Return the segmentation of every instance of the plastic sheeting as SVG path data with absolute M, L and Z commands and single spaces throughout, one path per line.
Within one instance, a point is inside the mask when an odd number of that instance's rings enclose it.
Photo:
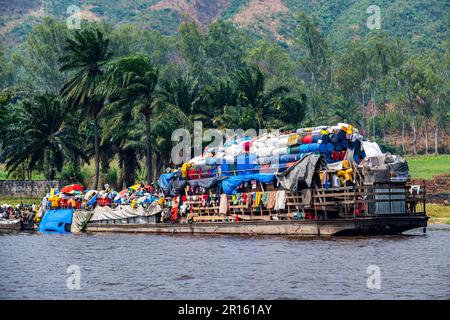
M 362 144 L 363 150 L 364 150 L 367 157 L 375 157 L 380 156 L 383 154 L 379 146 L 376 142 L 371 142 L 363 141 Z
M 63 233 L 70 232 L 70 227 L 72 223 L 73 211 L 72 209 L 62 209 L 58 210 L 48 210 L 44 215 L 38 229 L 39 232 L 54 232 Z
M 222 189 L 224 193 L 229 195 L 232 194 L 236 194 L 237 192 L 237 187 L 243 183 L 248 181 L 255 180 L 264 183 L 271 183 L 273 180 L 275 176 L 272 174 L 251 174 L 249 175 L 235 176 L 227 177 L 229 178 L 223 181 L 222 182 Z
M 71 228 L 71 232 L 74 233 L 78 233 L 83 231 L 90 220 L 94 212 L 92 211 L 75 211 L 73 214 L 73 218 Z
M 170 196 L 174 197 L 182 193 L 187 184 L 187 181 L 185 180 L 176 180 L 171 183 L 170 190 Z
M 193 180 L 189 180 L 188 182 L 189 186 L 193 187 L 193 188 L 197 187 L 201 187 L 207 189 L 214 187 L 216 184 L 225 179 L 227 178 L 225 177 L 214 177 L 210 178 L 200 179 Z
M 403 178 L 407 179 L 410 175 L 409 172 L 409 168 L 407 163 L 405 159 L 401 157 L 396 155 L 386 154 L 386 162 L 391 172 L 395 173 L 395 176 L 399 178 Z
M 120 206 L 113 209 L 109 207 L 96 207 L 92 216 L 90 222 L 105 220 L 123 219 L 136 217 L 143 216 L 151 216 L 162 212 L 162 208 L 157 202 L 153 202 L 147 209 L 140 207 L 134 209 L 130 206 Z
M 284 172 L 277 174 L 276 178 L 280 184 L 284 189 L 289 190 L 296 193 L 299 189 L 299 182 L 300 182 L 307 187 L 302 190 L 303 203 L 308 206 L 311 202 L 311 187 L 313 176 L 316 171 L 317 165 L 325 166 L 323 157 L 315 154 L 311 154 L 306 156 L 300 160 L 295 164 Z
M 165 193 L 167 193 L 169 192 L 172 181 L 175 175 L 175 173 L 167 173 L 161 175 L 158 181 L 158 185 L 163 189 Z
M 386 156 L 384 155 L 379 156 L 367 157 L 362 163 L 364 179 L 364 183 L 370 185 L 376 183 L 382 183 L 389 182 L 390 177 L 389 174 L 389 169 L 386 163 Z

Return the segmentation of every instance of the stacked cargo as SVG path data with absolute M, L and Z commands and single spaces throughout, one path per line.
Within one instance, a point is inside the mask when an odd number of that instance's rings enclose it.
M 191 179 L 195 179 L 218 176 L 244 175 L 258 173 L 282 172 L 301 159 L 307 154 L 322 154 L 326 162 L 330 164 L 351 159 L 358 165 L 366 156 L 362 146 L 362 138 L 357 129 L 348 124 L 340 123 L 335 126 L 323 126 L 312 128 L 302 128 L 293 132 L 276 135 L 271 133 L 267 133 L 258 137 L 244 137 L 228 141 L 222 146 L 206 149 L 202 156 L 194 158 L 184 165 L 190 167 L 186 175 Z

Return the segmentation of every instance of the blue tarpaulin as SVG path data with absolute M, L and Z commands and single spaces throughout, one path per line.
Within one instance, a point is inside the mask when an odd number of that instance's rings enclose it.
M 167 173 L 165 174 L 161 174 L 161 175 L 158 181 L 158 185 L 163 189 L 165 193 L 169 193 L 168 192 L 170 189 L 172 181 L 175 175 L 175 173 Z
M 70 232 L 71 223 L 72 223 L 73 209 L 62 209 L 60 210 L 50 210 L 46 211 L 42 220 L 40 223 L 38 231 L 41 232 L 59 232 L 61 233 Z
M 224 193 L 229 195 L 232 194 L 236 194 L 237 192 L 237 187 L 243 183 L 248 181 L 255 180 L 256 180 L 263 183 L 270 183 L 272 182 L 274 178 L 274 174 L 252 174 L 248 175 L 236 176 L 231 176 L 227 178 L 228 179 L 222 181 L 222 188 Z

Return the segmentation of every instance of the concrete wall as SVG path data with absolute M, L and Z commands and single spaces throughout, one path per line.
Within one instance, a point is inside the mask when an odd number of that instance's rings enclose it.
M 62 188 L 66 183 L 56 180 L 52 181 L 46 180 L 38 180 L 34 181 L 26 180 L 0 180 L 0 196 L 23 197 L 40 197 L 45 195 L 52 188 Z

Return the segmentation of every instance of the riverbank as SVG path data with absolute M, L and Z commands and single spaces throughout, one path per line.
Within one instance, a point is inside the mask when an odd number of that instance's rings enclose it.
M 434 204 L 428 204 L 427 207 L 427 214 L 430 218 L 431 219 L 427 222 L 430 224 L 449 224 L 450 226 L 450 206 L 446 205 Z

